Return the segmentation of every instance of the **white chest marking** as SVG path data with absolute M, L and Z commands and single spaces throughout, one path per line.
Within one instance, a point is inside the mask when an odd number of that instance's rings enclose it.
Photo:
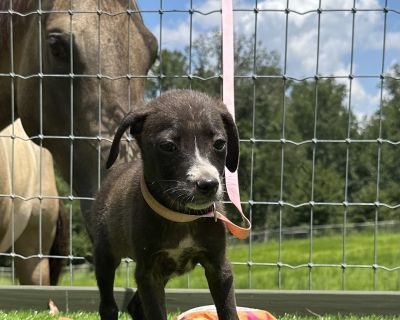
M 197 248 L 194 247 L 194 242 L 192 238 L 191 237 L 187 237 L 182 240 L 181 240 L 176 248 L 171 249 L 167 249 L 164 251 L 168 254 L 169 258 L 173 259 L 176 262 L 178 262 L 180 258 L 185 251 L 189 249 L 192 250 L 197 251 Z

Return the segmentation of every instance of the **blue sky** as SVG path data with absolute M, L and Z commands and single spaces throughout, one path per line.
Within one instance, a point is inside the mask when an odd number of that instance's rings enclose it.
M 322 0 L 322 10 L 338 9 L 342 11 L 323 11 L 321 15 L 319 64 L 318 74 L 322 75 L 349 76 L 351 64 L 352 25 L 353 15 L 349 10 L 353 7 L 354 0 Z M 355 13 L 355 28 L 353 64 L 353 74 L 361 76 L 380 76 L 383 57 L 384 12 L 385 0 L 355 0 L 355 8 L 360 10 Z M 290 12 L 289 17 L 287 56 L 287 75 L 297 78 L 312 77 L 316 73 L 318 20 L 318 14 L 314 12 L 305 14 Z M 257 28 L 258 38 L 268 50 L 274 50 L 283 57 L 285 46 L 285 24 L 286 14 L 280 11 L 259 12 Z M 162 47 L 170 49 L 182 49 L 189 44 L 190 25 L 189 13 L 164 13 L 162 28 Z M 379 106 L 380 91 L 378 87 L 378 79 L 367 77 L 353 80 L 352 99 L 352 107 L 357 116 L 371 115 Z M 389 74 L 391 65 L 400 62 L 400 0 L 387 0 L 387 7 L 398 12 L 389 11 L 387 15 L 386 43 L 384 72 Z M 220 12 L 207 15 L 193 14 L 193 37 L 220 27 Z M 235 32 L 254 33 L 254 11 L 236 11 L 234 16 Z M 301 13 L 317 9 L 320 0 L 289 0 L 289 9 Z M 193 9 L 207 13 L 220 9 L 220 0 L 192 0 Z M 191 0 L 162 0 L 163 10 L 189 10 Z M 156 13 L 143 13 L 145 22 L 154 34 L 159 38 L 160 28 L 160 15 Z M 258 0 L 258 9 L 285 10 L 287 0 Z M 141 10 L 159 10 L 161 1 L 138 0 Z M 234 0 L 234 9 L 254 9 L 256 0 Z M 337 80 L 348 85 L 349 79 Z M 361 11 L 364 9 L 377 9 L 370 11 Z

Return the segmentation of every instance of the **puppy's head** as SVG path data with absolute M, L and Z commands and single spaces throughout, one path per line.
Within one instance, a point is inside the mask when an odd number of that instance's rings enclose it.
M 169 208 L 183 212 L 190 213 L 206 210 L 216 201 L 221 199 L 223 192 L 222 180 L 225 165 L 232 172 L 237 169 L 239 154 L 239 142 L 237 129 L 231 116 L 223 103 L 203 93 L 186 90 L 173 90 L 164 94 L 127 115 L 122 122 L 115 136 L 107 163 L 107 168 L 111 167 L 118 155 L 119 143 L 124 131 L 130 128 L 130 134 L 137 139 L 142 154 L 144 173 L 147 184 L 154 197 Z

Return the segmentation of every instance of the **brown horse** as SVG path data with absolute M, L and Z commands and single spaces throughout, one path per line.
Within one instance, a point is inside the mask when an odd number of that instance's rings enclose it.
M 76 0 L 72 1 L 58 0 L 13 0 L 11 9 L 9 0 L 0 3 L 0 36 L 0 129 L 10 123 L 13 117 L 20 117 L 28 135 L 42 140 L 43 145 L 50 150 L 63 176 L 72 186 L 79 197 L 92 197 L 99 185 L 109 147 L 109 141 L 122 118 L 136 102 L 144 98 L 144 86 L 145 76 L 156 58 L 157 52 L 157 42 L 155 38 L 144 25 L 136 4 L 133 0 Z M 87 210 L 90 204 L 86 201 L 81 201 L 83 211 Z
M 14 124 L 9 126 L 0 132 L 0 194 L 4 195 L 0 199 L 0 252 L 5 252 L 14 245 L 14 252 L 18 255 L 15 261 L 16 265 L 16 273 L 21 284 L 31 284 L 56 285 L 60 273 L 62 264 L 62 259 L 54 259 L 50 263 L 48 258 L 32 257 L 24 260 L 18 256 L 28 257 L 40 254 L 46 255 L 65 255 L 66 233 L 65 216 L 61 210 L 56 187 L 52 156 L 48 150 L 41 148 L 28 139 L 19 119 Z M 12 134 L 18 138 L 11 139 Z M 11 195 L 17 195 L 13 200 Z M 39 196 L 44 196 L 41 202 Z

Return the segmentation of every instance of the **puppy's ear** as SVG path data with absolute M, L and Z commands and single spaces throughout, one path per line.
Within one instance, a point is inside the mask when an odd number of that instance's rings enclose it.
M 130 133 L 134 136 L 138 134 L 142 131 L 144 121 L 147 116 L 147 113 L 138 113 L 130 112 L 125 116 L 117 130 L 113 140 L 108 159 L 106 163 L 106 169 L 109 169 L 113 164 L 117 158 L 119 153 L 119 147 L 120 141 L 125 131 L 130 127 Z
M 237 128 L 235 123 L 231 115 L 228 111 L 224 111 L 226 112 L 221 113 L 222 119 L 224 123 L 228 138 L 227 147 L 226 167 L 232 172 L 235 172 L 238 167 L 239 159 L 239 137 Z

